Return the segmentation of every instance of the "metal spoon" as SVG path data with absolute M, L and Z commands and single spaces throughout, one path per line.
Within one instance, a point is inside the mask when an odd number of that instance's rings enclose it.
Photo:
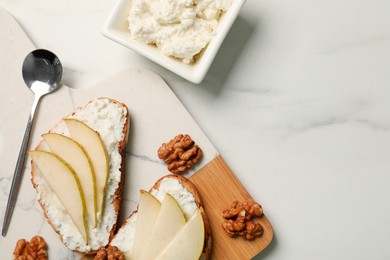
M 34 94 L 34 99 L 25 132 L 18 158 L 10 190 L 2 230 L 2 235 L 5 236 L 7 232 L 19 189 L 25 162 L 27 149 L 29 144 L 30 135 L 34 119 L 36 109 L 41 97 L 55 90 L 60 86 L 60 82 L 62 75 L 62 66 L 60 61 L 57 56 L 48 50 L 38 49 L 28 54 L 23 62 L 22 71 L 23 78 L 27 86 Z

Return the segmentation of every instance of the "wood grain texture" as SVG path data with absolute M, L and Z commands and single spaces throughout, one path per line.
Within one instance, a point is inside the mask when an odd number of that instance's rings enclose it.
M 222 211 L 231 205 L 232 202 L 236 200 L 243 201 L 247 199 L 251 199 L 250 195 L 243 186 L 220 155 L 219 155 L 196 173 L 189 178 L 196 186 L 202 198 L 206 212 L 210 222 L 213 242 L 212 255 L 212 259 L 250 259 L 260 253 L 263 249 L 267 247 L 272 240 L 273 236 L 273 232 L 271 224 L 265 215 L 255 221 L 259 223 L 264 227 L 264 232 L 262 236 L 252 241 L 247 241 L 240 237 L 232 238 L 226 235 L 221 225 L 223 221 L 222 215 Z M 257 202 L 261 204 L 262 201 Z

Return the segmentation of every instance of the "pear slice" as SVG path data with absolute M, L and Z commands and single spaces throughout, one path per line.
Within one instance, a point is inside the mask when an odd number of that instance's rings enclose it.
M 176 235 L 173 239 L 169 244 L 160 254 L 156 259 L 159 260 L 182 259 L 192 259 L 196 260 L 199 259 L 203 251 L 205 235 L 203 218 L 198 208 L 193 215 L 183 227 Z
M 86 204 L 88 217 L 92 222 L 94 227 L 98 226 L 97 225 L 97 211 L 96 188 L 96 182 L 93 165 L 89 157 L 85 151 L 79 143 L 70 138 L 66 136 L 55 133 L 50 133 L 41 135 L 53 153 L 59 156 L 67 162 L 71 166 L 78 176 L 84 193 Z
M 186 222 L 184 214 L 180 206 L 172 195 L 167 192 L 161 204 L 161 207 L 149 239 L 145 245 L 141 255 L 139 259 L 155 259 L 159 254 L 170 242 L 178 231 L 183 227 Z
M 82 188 L 78 177 L 73 168 L 57 155 L 44 151 L 34 150 L 29 152 L 34 164 L 39 170 L 39 171 L 63 205 L 69 214 L 71 218 L 87 244 L 88 244 L 89 237 L 86 219 L 86 205 Z
M 140 190 L 140 199 L 137 212 L 137 220 L 135 228 L 134 240 L 133 253 L 133 259 L 138 259 L 140 256 L 148 240 L 153 229 L 155 223 L 160 211 L 161 205 L 160 201 L 151 194 L 144 190 Z
M 76 141 L 84 148 L 91 160 L 94 169 L 96 180 L 97 208 L 98 220 L 102 219 L 104 207 L 104 203 L 105 191 L 108 178 L 109 168 L 109 161 L 107 152 L 104 144 L 98 132 L 95 131 L 83 122 L 76 119 L 70 118 L 66 118 L 65 121 L 72 137 Z

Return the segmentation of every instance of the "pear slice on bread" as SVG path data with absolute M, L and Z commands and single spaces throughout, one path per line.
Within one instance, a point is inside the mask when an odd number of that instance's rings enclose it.
M 144 190 L 140 190 L 140 201 L 138 207 L 138 219 L 136 223 L 134 237 L 138 237 L 134 241 L 134 249 L 133 258 L 138 259 L 143 252 L 146 244 L 153 230 L 154 224 L 156 221 L 161 208 L 161 202 L 156 198 L 148 192 Z
M 109 164 L 108 155 L 99 133 L 95 131 L 90 127 L 86 124 L 81 121 L 76 119 L 67 118 L 64 119 L 72 137 L 75 141 L 79 143 L 84 147 L 87 154 L 88 154 L 94 169 L 94 173 L 96 181 L 96 217 L 101 219 L 104 209 L 104 195 L 109 174 Z
M 160 207 L 156 220 L 153 224 L 153 229 L 149 236 L 140 256 L 135 256 L 134 259 L 155 259 L 160 253 L 170 242 L 175 236 L 181 228 L 185 225 L 186 221 L 184 214 L 180 206 L 174 197 L 168 193 L 166 193 Z M 136 242 L 138 238 L 137 228 L 135 231 L 136 233 L 134 238 Z
M 71 138 L 57 133 L 48 133 L 42 135 L 44 141 L 49 147 L 51 151 L 65 161 L 74 171 L 80 182 L 84 196 L 88 217 L 92 222 L 95 228 L 97 224 L 97 215 L 96 211 L 97 207 L 96 194 L 96 181 L 94 168 L 90 159 L 84 148 L 77 142 Z M 43 166 L 40 170 L 46 170 Z M 67 188 L 65 184 L 64 186 L 65 190 Z M 33 155 L 32 158 L 35 162 Z
M 194 184 L 188 179 L 179 175 L 170 174 L 159 179 L 148 192 L 149 202 L 145 203 L 145 191 L 141 191 L 140 198 L 140 203 L 137 210 L 132 213 L 124 222 L 110 243 L 111 246 L 115 246 L 124 253 L 126 259 L 199 259 L 200 255 L 203 259 L 209 259 L 211 255 L 211 249 L 212 241 L 210 227 L 201 199 Z M 141 225 L 147 221 L 148 225 L 153 225 L 148 235 L 139 236 L 140 230 L 147 229 Z M 149 220 L 144 219 L 145 211 L 155 216 L 148 216 Z M 162 204 L 155 203 L 155 198 Z M 179 256 L 181 258 L 170 258 Z M 143 243 L 140 243 L 140 237 Z
M 159 254 L 156 258 L 158 260 L 185 259 L 199 259 L 202 253 L 204 245 L 205 232 L 204 227 L 204 222 L 200 210 L 196 209 L 192 217 L 188 221 L 174 237 L 164 249 Z
M 82 187 L 78 176 L 71 166 L 58 155 L 48 152 L 36 150 L 29 153 L 37 168 L 50 186 L 53 191 L 58 197 L 64 207 L 79 231 L 85 241 L 88 241 L 88 227 L 86 221 L 86 204 Z
M 116 228 L 123 185 L 125 169 L 124 161 L 125 147 L 128 139 L 129 119 L 127 106 L 117 101 L 109 98 L 97 98 L 78 108 L 69 115 L 62 119 L 48 133 L 43 135 L 43 139 L 38 145 L 35 150 L 30 152 L 32 158 L 31 177 L 32 184 L 36 190 L 38 201 L 48 222 L 59 235 L 65 246 L 74 251 L 85 254 L 95 253 L 100 247 L 107 245 L 113 236 Z M 70 185 L 61 178 L 53 177 L 57 173 L 54 167 L 50 168 L 47 163 L 42 163 L 34 154 L 51 154 L 67 167 L 63 172 L 74 173 L 79 182 L 77 194 L 74 184 Z M 72 199 L 77 207 L 63 201 L 68 201 L 66 190 L 73 191 Z M 77 123 L 77 127 L 67 126 L 69 121 Z M 80 221 L 85 223 L 85 232 L 81 231 Z M 74 215 L 82 216 L 83 212 L 85 216 L 75 219 Z

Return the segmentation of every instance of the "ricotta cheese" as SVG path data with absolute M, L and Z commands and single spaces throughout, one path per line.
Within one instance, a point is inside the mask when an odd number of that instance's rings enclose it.
M 124 126 L 127 113 L 126 109 L 116 104 L 112 103 L 107 99 L 95 99 L 85 107 L 76 111 L 71 117 L 82 121 L 99 133 L 107 150 L 109 158 L 110 165 L 108 181 L 105 197 L 104 212 L 102 220 L 96 228 L 93 228 L 93 224 L 89 221 L 89 242 L 87 245 L 74 223 L 58 198 L 38 170 L 35 175 L 34 181 L 37 185 L 37 197 L 40 202 L 45 208 L 47 217 L 55 229 L 59 231 L 63 242 L 68 248 L 85 252 L 98 249 L 109 242 L 109 233 L 116 222 L 117 217 L 114 208 L 113 201 L 115 197 L 115 192 L 119 185 L 121 174 L 120 170 L 122 159 L 118 151 L 119 142 L 124 138 L 122 130 Z M 58 133 L 71 136 L 65 122 L 61 121 L 52 131 Z M 43 141 L 40 145 L 40 149 L 49 150 Z
M 184 187 L 180 183 L 176 178 L 166 178 L 161 181 L 158 189 L 152 189 L 151 194 L 157 198 L 161 203 L 164 198 L 166 193 L 168 193 L 174 197 L 180 206 L 187 220 L 192 216 L 195 211 L 197 207 L 196 203 L 195 198 L 191 192 L 190 192 Z
M 128 16 L 129 28 L 133 39 L 137 40 L 146 44 L 155 44 L 165 55 L 178 58 L 187 64 L 194 61 L 194 56 L 202 51 L 213 38 L 222 12 L 227 11 L 231 4 L 232 0 L 133 0 L 131 8 Z

